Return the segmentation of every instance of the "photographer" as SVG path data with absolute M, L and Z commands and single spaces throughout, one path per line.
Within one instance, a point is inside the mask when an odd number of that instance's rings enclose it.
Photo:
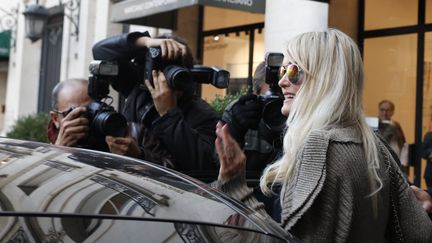
M 119 68 L 119 79 L 117 83 L 111 83 L 112 87 L 121 93 L 126 99 L 125 107 L 122 113 L 125 115 L 130 127 L 140 131 L 137 135 L 131 134 L 125 138 L 107 137 L 106 140 L 112 151 L 157 163 L 182 171 L 197 171 L 208 170 L 215 171 L 216 165 L 213 160 L 214 156 L 215 127 L 218 119 L 216 112 L 203 100 L 195 96 L 192 83 L 185 83 L 182 89 L 173 89 L 167 82 L 166 74 L 159 70 L 154 70 L 150 73 L 154 81 L 144 80 L 145 84 L 139 80 L 142 74 L 141 70 L 136 70 L 130 67 L 134 64 L 131 60 L 143 59 L 149 47 L 160 47 L 162 62 L 168 62 L 180 59 L 183 66 L 187 68 L 192 67 L 193 61 L 187 47 L 179 42 L 171 39 L 154 39 L 149 37 L 148 33 L 135 32 L 107 38 L 95 44 L 93 48 L 93 55 L 95 60 L 117 61 Z
M 261 62 L 255 70 L 253 78 L 253 94 L 247 94 L 232 102 L 228 105 L 223 114 L 222 119 L 225 123 L 228 123 L 230 132 L 237 142 L 241 145 L 246 156 L 246 177 L 248 180 L 248 185 L 254 189 L 254 196 L 260 201 L 264 203 L 266 211 L 271 215 L 280 216 L 274 211 L 273 201 L 277 201 L 273 198 L 264 196 L 259 189 L 259 179 L 263 171 L 268 164 L 276 160 L 282 152 L 282 137 L 283 129 L 269 129 L 269 127 L 263 124 L 263 105 L 260 99 L 269 96 L 271 92 L 269 84 L 265 82 L 266 76 L 266 71 L 265 62 Z M 280 114 L 281 104 L 273 114 L 272 118 L 276 121 L 280 121 L 283 125 L 286 118 Z
M 89 126 L 89 120 L 81 115 L 86 111 L 85 105 L 86 107 L 92 100 L 88 95 L 87 91 L 88 87 L 88 81 L 83 79 L 69 79 L 57 84 L 52 91 L 52 111 L 50 111 L 51 120 L 49 121 L 48 128 L 48 139 L 53 144 L 65 146 L 77 146 L 81 140 L 88 136 Z
M 270 94 L 270 87 L 265 81 L 265 62 L 261 62 L 255 70 L 253 78 L 253 94 L 247 94 L 232 102 L 228 105 L 223 114 L 222 120 L 229 124 L 230 132 L 239 144 L 243 146 L 247 159 L 247 167 L 246 169 L 247 177 L 253 179 L 258 179 L 263 170 L 268 164 L 276 159 L 282 148 L 281 134 L 282 130 L 272 130 L 263 124 L 262 114 L 263 106 L 261 99 Z M 276 113 L 275 120 L 279 120 L 283 123 L 286 118 Z

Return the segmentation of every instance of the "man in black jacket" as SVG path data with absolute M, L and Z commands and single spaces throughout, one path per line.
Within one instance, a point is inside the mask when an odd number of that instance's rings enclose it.
M 156 70 L 152 71 L 153 83 L 145 80 L 145 84 L 137 82 L 137 77 L 130 67 L 132 59 L 142 58 L 150 47 L 161 47 L 162 60 L 175 60 L 180 57 L 185 67 L 190 68 L 193 63 L 188 48 L 184 45 L 171 39 L 158 39 L 150 38 L 147 32 L 134 32 L 104 39 L 93 46 L 93 55 L 95 60 L 116 61 L 119 66 L 119 75 L 120 79 L 118 83 L 112 84 L 113 88 L 120 92 L 126 99 L 125 107 L 123 113 L 126 117 L 132 130 L 140 131 L 124 138 L 107 137 L 107 142 L 112 152 L 139 158 L 164 165 L 186 173 L 190 171 L 215 171 L 214 155 L 215 127 L 219 117 L 215 111 L 203 100 L 195 96 L 191 85 L 186 85 L 187 88 L 180 90 L 174 90 L 168 84 L 163 72 Z

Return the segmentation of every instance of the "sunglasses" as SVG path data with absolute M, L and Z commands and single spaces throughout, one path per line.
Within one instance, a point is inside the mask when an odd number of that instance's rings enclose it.
M 292 63 L 292 64 L 285 65 L 280 67 L 279 72 L 279 78 L 280 80 L 286 78 L 293 84 L 298 84 L 300 80 L 300 74 L 302 71 L 302 69 L 296 64 Z
M 61 112 L 61 111 L 54 110 L 54 112 L 58 113 L 56 114 L 60 114 L 64 117 L 65 117 L 75 108 L 73 107 L 71 107 L 65 111 Z

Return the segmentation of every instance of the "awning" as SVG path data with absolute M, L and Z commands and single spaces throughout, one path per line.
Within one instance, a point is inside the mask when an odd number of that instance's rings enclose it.
M 173 23 L 175 23 L 176 14 L 175 10 L 186 7 L 197 5 L 213 6 L 256 13 L 265 13 L 265 0 L 125 0 L 120 2 L 113 4 L 111 12 L 111 20 L 114 22 L 145 25 L 150 26 L 164 28 L 173 28 Z
M 9 57 L 10 47 L 11 31 L 9 30 L 7 31 L 0 32 L 0 58 L 7 58 Z

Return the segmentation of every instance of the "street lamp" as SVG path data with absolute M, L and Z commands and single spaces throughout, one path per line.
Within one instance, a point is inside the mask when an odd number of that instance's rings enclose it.
M 26 37 L 30 39 L 33 43 L 39 39 L 43 36 L 43 32 L 45 28 L 49 14 L 47 9 L 43 6 L 38 4 L 30 4 L 32 5 L 28 5 L 23 13 L 25 17 L 25 21 Z
M 39 4 L 37 0 L 36 4 L 32 4 L 28 5 L 23 13 L 25 19 L 26 37 L 30 39 L 33 43 L 42 37 L 43 37 L 44 31 L 49 18 L 50 14 L 47 8 Z M 79 28 L 80 6 L 80 0 L 59 0 L 59 4 L 60 8 L 64 9 L 65 8 L 69 10 L 68 14 L 62 12 L 63 16 L 67 17 L 74 26 L 74 30 L 71 30 L 71 36 L 76 36 L 78 41 Z

